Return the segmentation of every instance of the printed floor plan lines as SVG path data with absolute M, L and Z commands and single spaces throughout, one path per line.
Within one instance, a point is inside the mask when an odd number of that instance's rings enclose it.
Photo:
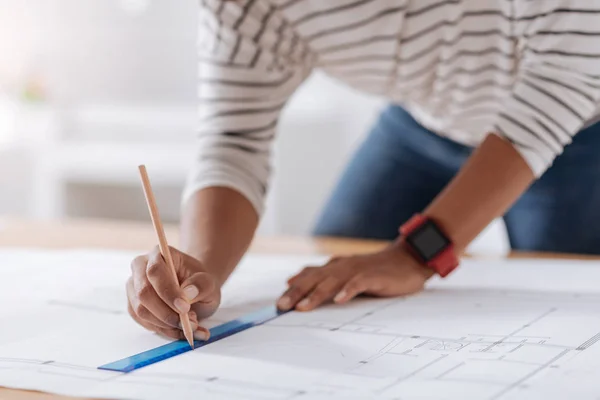
M 98 366 L 166 344 L 166 340 L 137 326 L 125 312 L 126 298 L 122 287 L 128 276 L 131 254 L 107 254 L 99 252 L 10 254 L 0 251 L 10 263 L 0 266 L 0 276 L 33 276 L 36 290 L 30 297 L 0 278 L 0 299 L 15 299 L 15 309 L 0 309 L 0 386 L 42 391 L 87 398 L 157 400 L 166 398 L 224 400 L 449 400 L 525 400 L 557 399 L 598 400 L 600 388 L 600 300 L 600 263 L 509 261 L 501 262 L 466 260 L 461 269 L 444 281 L 433 281 L 424 293 L 400 299 L 360 299 L 341 306 L 328 305 L 310 313 L 293 312 L 222 340 L 128 374 L 98 370 Z M 315 264 L 313 259 L 298 257 L 252 256 L 246 259 L 224 288 L 222 308 L 206 323 L 208 327 L 231 320 L 273 303 L 285 289 L 285 279 L 304 265 Z M 65 278 L 49 289 L 45 283 L 58 275 Z M 23 264 L 20 271 L 11 267 L 16 261 Z M 585 276 L 579 281 L 564 276 Z
M 476 387 L 486 386 L 478 398 L 499 399 L 517 389 L 527 387 L 526 383 L 551 367 L 561 368 L 555 364 L 568 354 L 584 351 L 600 341 L 600 306 L 595 313 L 595 325 L 589 326 L 583 319 L 571 327 L 562 326 L 565 318 L 586 303 L 591 296 L 582 296 L 575 293 L 562 293 L 556 297 L 542 293 L 523 293 L 504 290 L 472 295 L 472 309 L 496 310 L 496 314 L 480 315 L 479 327 L 472 333 L 465 329 L 454 336 L 441 337 L 428 335 L 422 330 L 410 331 L 410 324 L 399 323 L 407 308 L 419 308 L 419 296 L 409 301 L 397 300 L 361 313 L 340 323 L 335 311 L 323 312 L 320 318 L 316 316 L 309 318 L 302 314 L 295 314 L 270 322 L 263 329 L 302 329 L 307 335 L 312 331 L 322 331 L 325 335 L 346 334 L 355 335 L 357 341 L 368 341 L 375 337 L 388 337 L 387 341 L 372 354 L 347 367 L 343 372 L 357 376 L 371 376 L 383 378 L 389 374 L 390 366 L 396 365 L 396 379 L 373 392 L 382 395 L 397 390 L 401 398 L 411 399 L 401 389 L 406 381 L 434 381 L 442 383 L 461 383 L 467 387 L 472 383 Z M 521 309 L 524 317 L 512 325 L 502 323 L 501 330 L 484 333 L 483 327 L 493 325 L 505 310 Z M 424 303 L 430 303 L 431 297 L 439 297 L 436 303 L 443 304 L 449 300 L 440 292 L 433 292 L 422 296 Z M 587 330 L 587 336 L 580 336 L 582 341 L 570 337 L 569 327 L 574 331 Z M 555 337 L 546 333 L 560 331 L 565 337 Z M 472 314 L 465 325 L 475 322 Z M 398 318 L 386 319 L 396 313 Z M 335 330 L 330 327 L 339 323 Z

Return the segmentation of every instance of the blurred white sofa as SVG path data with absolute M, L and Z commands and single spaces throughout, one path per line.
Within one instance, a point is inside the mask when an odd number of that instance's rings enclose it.
M 135 107 L 115 104 L 91 106 L 74 110 L 66 116 L 51 107 L 22 108 L 20 114 L 19 137 L 26 139 L 24 143 L 4 152 L 12 156 L 4 158 L 4 171 L 16 168 L 27 178 L 19 180 L 0 180 L 0 185 L 12 185 L 16 198 L 26 196 L 29 202 L 19 201 L 11 195 L 13 211 L 16 203 L 19 211 L 40 218 L 58 218 L 66 216 L 136 219 L 147 219 L 136 168 L 139 163 L 146 163 L 157 191 L 162 213 L 166 220 L 174 222 L 178 219 L 180 194 L 187 171 L 194 158 L 195 107 Z M 280 124 L 280 133 L 274 148 L 274 174 L 265 215 L 260 230 L 262 234 L 302 235 L 309 232 L 320 209 L 353 150 L 364 136 L 382 104 L 379 100 L 360 95 L 318 74 L 304 85 L 286 109 Z M 475 242 L 470 251 L 487 254 L 506 252 L 507 247 L 503 225 L 496 221 Z
M 187 172 L 194 159 L 194 141 L 197 107 L 118 104 L 90 104 L 65 111 L 49 106 L 21 107 L 19 115 L 19 137 L 26 143 L 34 161 L 32 182 L 33 194 L 30 212 L 37 217 L 56 217 L 74 215 L 109 216 L 134 219 L 145 218 L 145 212 L 124 214 L 107 197 L 114 196 L 117 189 L 138 191 L 139 183 L 136 166 L 141 163 L 146 163 L 157 188 L 181 189 Z M 279 135 L 274 146 L 274 173 L 263 231 L 299 234 L 308 232 L 319 209 L 354 147 L 366 132 L 380 105 L 379 101 L 359 95 L 317 73 L 304 85 L 285 110 L 280 123 Z M 84 196 L 84 204 L 77 204 L 75 197 L 83 192 L 76 187 L 83 186 L 90 191 L 97 187 L 106 189 L 104 195 Z M 178 199 L 163 200 L 167 219 L 177 219 Z

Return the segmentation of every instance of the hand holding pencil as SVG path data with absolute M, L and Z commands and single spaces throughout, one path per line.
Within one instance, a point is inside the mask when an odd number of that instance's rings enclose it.
M 220 289 L 212 275 L 207 272 L 199 260 L 168 246 L 154 197 L 145 167 L 140 165 L 140 172 L 148 205 L 158 239 L 159 245 L 151 253 L 136 258 L 132 263 L 132 275 L 127 284 L 128 310 L 133 319 L 141 325 L 164 336 L 177 339 L 186 339 L 193 348 L 193 340 L 208 340 L 209 331 L 199 325 L 199 321 L 212 315 L 216 310 L 220 302 Z

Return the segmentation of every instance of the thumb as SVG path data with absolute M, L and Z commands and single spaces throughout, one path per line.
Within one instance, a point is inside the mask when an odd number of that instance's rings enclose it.
M 206 302 L 212 300 L 216 287 L 215 279 L 209 274 L 205 272 L 199 272 L 194 274 L 181 283 L 185 299 L 191 304 L 199 302 Z

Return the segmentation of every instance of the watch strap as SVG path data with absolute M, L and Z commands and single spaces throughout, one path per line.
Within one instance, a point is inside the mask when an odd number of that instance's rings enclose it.
M 440 277 L 445 277 L 453 271 L 459 265 L 459 260 L 455 252 L 454 246 L 451 242 L 438 254 L 432 259 L 428 261 L 420 260 L 416 253 L 405 240 L 404 243 L 405 246 L 409 247 L 409 252 L 419 261 L 435 271 Z M 399 229 L 400 235 L 406 237 L 431 219 L 421 214 L 415 214 L 404 224 Z M 435 225 L 440 232 L 446 236 L 442 229 L 436 223 Z
M 446 277 L 448 275 L 458 266 L 459 262 L 457 257 L 455 253 L 453 244 L 450 244 L 432 260 L 427 264 L 432 268 L 442 277 Z
M 423 224 L 428 220 L 424 215 L 420 214 L 415 214 L 404 224 L 400 227 L 400 233 L 402 236 L 406 236 L 415 230 Z

